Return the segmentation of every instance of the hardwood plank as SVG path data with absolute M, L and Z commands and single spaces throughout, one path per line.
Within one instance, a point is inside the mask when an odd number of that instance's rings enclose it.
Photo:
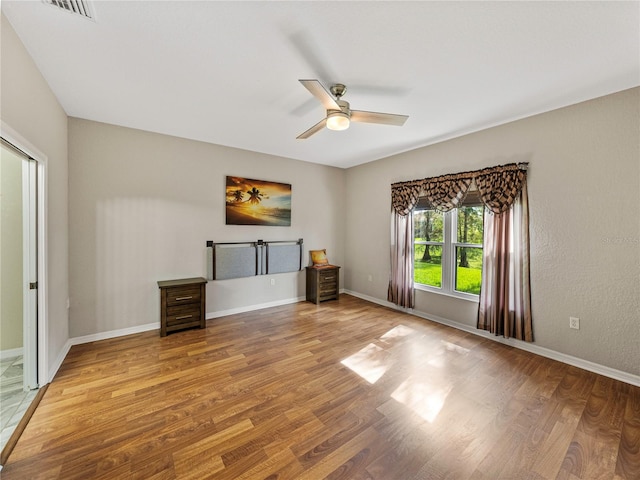
M 613 448 L 612 443 L 603 438 L 588 434 L 578 430 L 575 435 L 569 447 L 558 476 L 569 478 L 573 476 L 577 478 L 586 479 L 607 478 L 615 468 L 617 456 L 617 448 Z
M 615 470 L 616 475 L 622 478 L 640 478 L 640 389 L 631 388 L 629 392 L 625 410 Z
M 326 478 L 338 468 L 338 469 L 356 455 L 369 446 L 374 443 L 380 442 L 381 438 L 373 428 L 369 427 L 330 453 L 308 467 L 304 471 L 299 477 L 300 480 L 316 480 L 320 478 Z

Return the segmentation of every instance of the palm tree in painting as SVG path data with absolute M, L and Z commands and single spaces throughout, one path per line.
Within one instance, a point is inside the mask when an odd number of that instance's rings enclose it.
M 249 204 L 255 205 L 259 204 L 264 196 L 257 188 L 253 187 L 252 188 L 252 189 L 246 192 L 251 196 L 248 200 Z
M 237 191 L 233 192 L 234 199 L 237 203 L 238 202 L 242 201 L 244 193 L 240 190 L 235 190 Z

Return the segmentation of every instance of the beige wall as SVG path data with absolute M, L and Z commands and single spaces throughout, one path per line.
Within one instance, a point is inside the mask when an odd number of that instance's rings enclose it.
M 0 351 L 22 348 L 23 344 L 23 292 L 22 288 L 23 270 L 23 260 L 22 185 L 22 160 L 6 148 L 2 147 L 0 158 L 0 334 Z
M 84 120 L 69 118 L 70 203 L 70 285 L 71 291 L 70 334 L 74 337 L 159 322 L 159 301 L 158 280 L 199 276 L 206 276 L 206 241 L 223 242 L 265 240 L 288 240 L 304 238 L 305 250 L 327 248 L 331 262 L 343 264 L 344 220 L 342 200 L 344 196 L 344 172 L 339 169 Z M 292 184 L 292 227 L 225 226 L 224 207 L 226 174 Z M 300 272 L 212 282 L 207 285 L 207 310 L 209 314 L 297 298 L 304 295 L 304 274 Z M 275 278 L 276 284 L 270 285 L 270 278 Z
M 68 190 L 67 133 L 67 117 L 63 110 L 5 16 L 1 14 L 1 120 L 47 156 L 46 178 L 48 217 L 47 270 L 48 298 L 48 330 L 45 334 L 48 340 L 48 364 L 53 365 L 63 349 L 68 338 L 68 312 L 66 308 L 68 293 L 68 219 L 67 194 Z
M 625 91 L 349 169 L 346 180 L 346 216 L 345 284 L 348 289 L 385 300 L 389 274 L 389 233 L 390 183 L 475 169 L 510 162 L 529 161 L 532 304 L 536 345 L 636 375 L 640 374 L 640 309 L 638 288 L 640 278 L 640 88 Z M 418 291 L 416 295 L 416 310 L 448 319 L 469 326 L 475 326 L 477 307 L 475 303 Z M 581 321 L 579 331 L 568 329 L 568 316 L 578 316 Z M 380 192 L 365 195 L 361 192 Z

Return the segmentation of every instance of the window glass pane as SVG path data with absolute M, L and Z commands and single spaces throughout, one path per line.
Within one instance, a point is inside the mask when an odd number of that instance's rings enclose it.
M 414 230 L 414 241 L 424 241 L 443 242 L 443 214 L 434 210 L 419 210 L 413 212 Z
M 442 246 L 436 245 L 414 245 L 414 282 L 435 287 L 441 287 L 442 283 Z
M 461 207 L 456 209 L 458 217 L 457 218 L 457 243 L 482 244 L 483 242 L 483 229 L 484 207 Z
M 482 273 L 482 248 L 470 247 L 456 247 L 456 258 L 455 289 L 458 291 L 478 295 L 480 292 Z

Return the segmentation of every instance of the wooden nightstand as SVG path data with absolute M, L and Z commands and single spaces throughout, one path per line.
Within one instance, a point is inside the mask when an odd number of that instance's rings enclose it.
M 306 267 L 306 300 L 318 304 L 323 301 L 327 300 L 338 299 L 339 285 L 339 266 L 328 265 L 319 267 Z
M 206 310 L 206 278 L 194 278 L 163 281 L 157 281 L 161 294 L 160 304 L 161 322 L 160 335 L 165 337 L 168 333 L 194 327 L 205 328 L 206 324 L 205 318 Z

